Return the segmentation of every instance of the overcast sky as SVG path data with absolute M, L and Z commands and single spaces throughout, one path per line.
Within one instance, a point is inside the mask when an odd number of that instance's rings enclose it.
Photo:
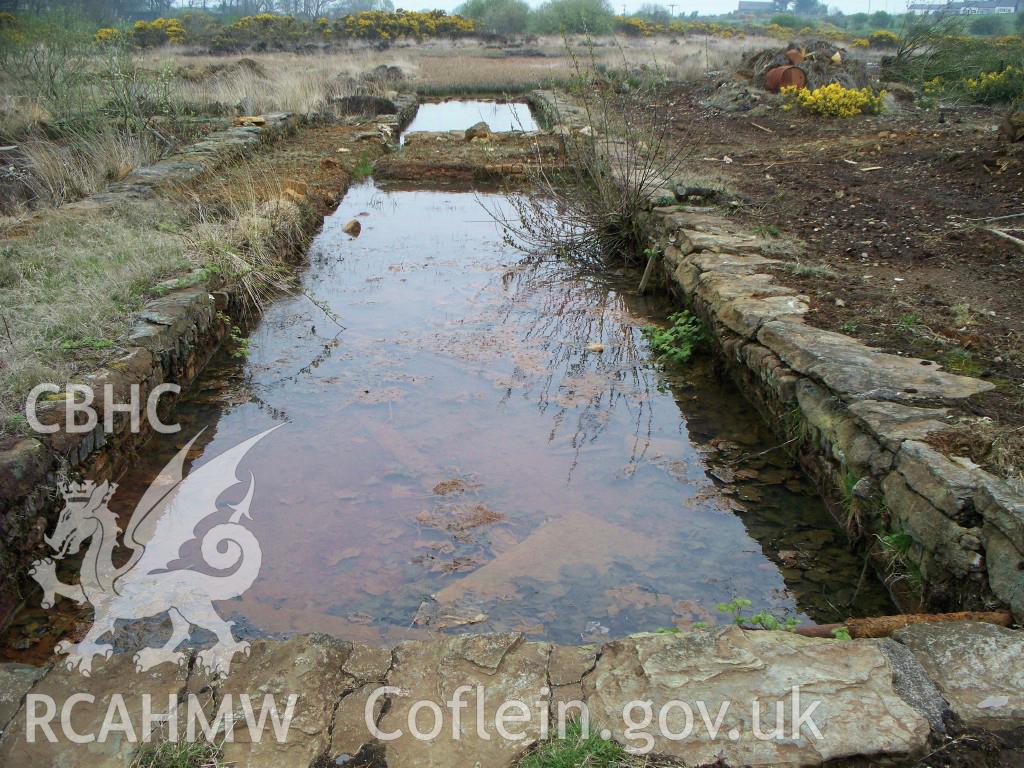
M 827 0 L 829 7 L 838 7 L 843 13 L 851 13 L 884 10 L 894 13 L 904 13 L 906 6 L 906 0 Z M 732 12 L 737 8 L 737 0 L 675 0 L 676 4 L 675 13 L 680 14 L 687 14 L 695 10 L 703 14 L 716 14 Z M 440 8 L 452 11 L 465 0 L 393 0 L 396 7 L 402 7 L 412 10 Z M 650 0 L 610 0 L 616 12 L 620 14 L 624 3 L 628 13 L 634 11 Z M 528 0 L 533 7 L 538 6 L 542 0 Z M 667 7 L 669 3 L 659 3 Z

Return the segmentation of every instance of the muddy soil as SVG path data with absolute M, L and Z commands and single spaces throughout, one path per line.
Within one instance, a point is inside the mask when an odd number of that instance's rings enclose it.
M 688 169 L 695 175 L 723 178 L 741 205 L 726 209 L 761 233 L 779 237 L 779 253 L 791 262 L 779 272 L 779 280 L 806 293 L 811 299 L 810 323 L 848 334 L 887 351 L 935 360 L 950 370 L 990 380 L 997 389 L 967 405 L 972 415 L 992 418 L 1010 444 L 1019 444 L 1024 415 L 1024 319 L 1020 310 L 1024 275 L 1024 254 L 1012 243 L 982 229 L 994 225 L 1019 237 L 1024 229 L 1024 217 L 985 219 L 1024 214 L 1024 147 L 1003 142 L 995 131 L 1001 116 L 985 109 L 964 110 L 940 116 L 935 110 L 838 120 L 809 117 L 779 109 L 752 117 L 700 105 L 710 86 L 692 86 L 675 91 L 667 108 L 679 140 L 697 145 Z M 962 441 L 961 450 L 986 465 L 992 461 L 985 441 Z M 1007 459 L 989 468 L 1006 471 Z

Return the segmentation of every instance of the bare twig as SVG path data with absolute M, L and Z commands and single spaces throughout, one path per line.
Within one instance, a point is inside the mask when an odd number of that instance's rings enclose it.
M 0 320 L 2 320 L 6 335 L 9 343 L 12 348 L 16 347 L 15 346 L 11 332 L 5 315 L 0 314 Z
M 1024 251 L 1024 239 L 1018 238 L 1003 231 L 994 228 L 986 227 L 982 227 L 983 230 L 1015 244 L 1020 250 Z

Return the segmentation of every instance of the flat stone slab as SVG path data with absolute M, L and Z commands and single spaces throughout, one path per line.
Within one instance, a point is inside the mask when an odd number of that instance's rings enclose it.
M 797 295 L 792 289 L 774 284 L 774 277 L 764 274 L 744 274 L 712 271 L 703 273 L 698 281 L 696 295 L 705 302 L 714 316 L 731 330 L 745 338 L 753 339 L 763 324 L 781 317 L 794 317 L 798 319 L 809 309 L 807 297 Z
M 89 677 L 62 667 L 54 668 L 33 685 L 32 696 L 49 697 L 57 709 L 50 723 L 53 741 L 41 726 L 27 732 L 28 707 L 22 706 L 0 738 L 0 764 L 6 768 L 42 768 L 47 765 L 65 768 L 126 768 L 143 738 L 143 697 L 149 697 L 152 713 L 167 713 L 171 699 L 176 701 L 187 685 L 187 673 L 183 668 L 168 664 L 159 665 L 148 672 L 137 672 L 133 654 L 118 654 L 94 664 Z M 68 729 L 61 727 L 61 711 L 74 695 L 92 697 L 78 701 L 69 710 Z M 45 719 L 45 701 L 41 699 L 32 705 L 35 716 Z M 116 699 L 121 702 L 128 730 L 117 726 L 122 720 Z M 75 734 L 92 739 L 86 743 L 76 743 Z M 112 704 L 118 709 L 113 717 L 107 717 Z M 153 733 L 161 726 L 157 722 Z
M 252 643 L 249 658 L 236 658 L 227 679 L 213 682 L 218 703 L 231 696 L 234 727 L 233 733 L 234 743 L 224 744 L 224 761 L 238 768 L 306 768 L 316 759 L 329 750 L 331 739 L 330 728 L 336 704 L 344 693 L 354 688 L 357 683 L 342 670 L 351 653 L 351 645 L 323 635 L 308 635 L 281 641 L 259 640 Z M 289 696 L 295 695 L 294 713 L 285 739 L 278 742 L 269 723 L 260 740 L 253 739 L 243 711 L 243 694 L 247 694 L 254 709 L 259 709 L 267 695 L 272 695 L 278 712 L 284 716 Z
M 583 681 L 592 720 L 625 745 L 642 746 L 634 734 L 627 733 L 622 714 L 625 706 L 634 701 L 650 701 L 655 719 L 643 729 L 652 736 L 653 752 L 678 758 L 690 765 L 711 764 L 721 760 L 730 765 L 818 765 L 828 760 L 850 756 L 908 756 L 923 751 L 929 732 L 928 722 L 893 690 L 893 669 L 874 641 L 839 642 L 807 638 L 784 632 L 745 632 L 736 627 L 677 635 L 659 635 L 629 638 L 606 645 L 593 673 Z M 798 734 L 794 734 L 793 689 L 799 687 L 799 712 L 815 723 L 820 739 L 804 718 Z M 762 736 L 784 726 L 780 738 L 758 738 L 754 730 L 753 707 L 760 706 L 759 727 Z M 668 734 L 684 734 L 690 722 L 684 707 L 669 702 L 686 702 L 694 720 L 687 738 L 673 740 Z M 776 702 L 783 702 L 781 723 L 777 718 Z M 638 709 L 633 715 L 637 723 L 645 718 Z M 701 703 L 707 714 L 707 725 L 701 716 Z M 720 716 L 715 739 L 710 734 Z
M 705 251 L 735 253 L 745 252 L 752 253 L 759 253 L 765 241 L 757 236 L 736 233 L 732 234 L 722 234 L 686 229 L 680 231 L 681 238 L 680 249 L 684 254 L 688 253 Z
M 47 668 L 37 667 L 16 663 L 2 663 L 0 667 L 0 735 L 2 735 L 7 726 L 19 710 L 25 696 L 36 682 L 45 674 Z
M 896 451 L 904 440 L 923 440 L 931 434 L 949 429 L 949 410 L 942 408 L 925 408 L 884 401 L 862 400 L 850 404 L 849 409 L 885 447 L 892 451 Z
M 446 768 L 478 766 L 482 768 L 504 768 L 512 765 L 530 745 L 541 737 L 539 712 L 547 707 L 547 671 L 551 646 L 546 643 L 525 642 L 519 633 L 494 635 L 470 635 L 435 641 L 411 641 L 400 644 L 394 651 L 395 664 L 388 677 L 388 684 L 402 690 L 402 694 L 390 697 L 390 707 L 382 719 L 380 728 L 385 734 L 402 730 L 402 736 L 385 744 L 388 768 Z M 418 739 L 410 727 L 409 718 L 413 707 L 421 700 L 431 701 L 445 713 L 443 728 L 434 738 Z M 524 703 L 531 715 L 530 721 L 505 725 L 508 733 L 519 738 L 502 738 L 496 730 L 495 717 L 499 707 L 512 700 Z M 446 704 L 463 685 L 471 689 L 462 693 L 467 705 L 462 711 L 457 739 L 453 737 L 453 720 Z M 429 708 L 413 713 L 420 734 L 429 733 L 436 719 Z M 482 718 L 478 717 L 478 700 L 482 701 Z
M 994 385 L 983 380 L 947 373 L 932 361 L 883 353 L 844 335 L 815 328 L 793 320 L 774 320 L 763 325 L 758 333 L 758 340 L 774 352 L 792 369 L 820 381 L 846 400 L 949 401 L 962 399 L 993 389 Z
M 912 624 L 894 633 L 893 638 L 910 649 L 949 704 L 952 710 L 966 725 L 994 730 L 1024 727 L 1024 633 L 988 624 L 969 622 Z

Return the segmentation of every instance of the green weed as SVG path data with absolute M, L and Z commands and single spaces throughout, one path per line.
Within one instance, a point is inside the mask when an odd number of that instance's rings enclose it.
M 646 326 L 641 330 L 650 345 L 652 351 L 659 360 L 679 364 L 687 362 L 692 356 L 708 339 L 707 329 L 702 322 L 687 311 L 687 309 L 669 316 L 670 325 L 667 329 L 656 326 Z
M 211 744 L 202 742 L 163 742 L 143 745 L 136 753 L 129 768 L 220 768 L 222 753 L 220 748 Z
M 971 352 L 958 348 L 951 351 L 944 356 L 944 365 L 948 370 L 965 375 L 972 376 L 979 376 L 983 370 L 982 366 L 975 361 Z
M 798 620 L 791 617 L 779 618 L 764 610 L 750 614 L 745 613 L 744 609 L 752 606 L 752 601 L 745 598 L 735 598 L 731 601 L 717 604 L 716 608 L 719 612 L 730 614 L 732 620 L 737 626 L 746 627 L 760 627 L 767 630 L 778 631 L 793 631 L 799 624 Z
M 598 734 L 585 735 L 580 722 L 573 722 L 567 725 L 564 739 L 554 738 L 543 742 L 519 761 L 516 768 L 607 768 L 629 768 L 652 765 L 643 758 L 633 756 L 626 752 L 624 748 L 614 741 L 601 739 Z
M 901 529 L 876 536 L 882 547 L 887 563 L 888 577 L 890 581 L 906 581 L 917 593 L 923 589 L 924 581 L 920 566 L 912 559 L 911 552 L 915 544 L 915 540 L 911 534 Z
M 82 338 L 65 340 L 61 345 L 62 349 L 66 351 L 72 351 L 85 349 L 94 350 L 101 350 L 113 348 L 116 344 L 109 339 L 92 336 L 87 336 Z
M 840 478 L 838 488 L 840 499 L 846 518 L 846 530 L 852 534 L 862 529 L 862 522 L 859 515 L 858 501 L 854 493 L 854 488 L 861 478 L 848 469 Z
M 372 175 L 374 167 L 373 161 L 366 153 L 362 153 L 357 163 L 353 169 L 353 176 L 355 180 L 362 180 L 367 178 Z
M 913 333 L 923 322 L 921 316 L 915 313 L 906 313 L 897 318 L 896 325 L 902 330 L 909 333 Z

